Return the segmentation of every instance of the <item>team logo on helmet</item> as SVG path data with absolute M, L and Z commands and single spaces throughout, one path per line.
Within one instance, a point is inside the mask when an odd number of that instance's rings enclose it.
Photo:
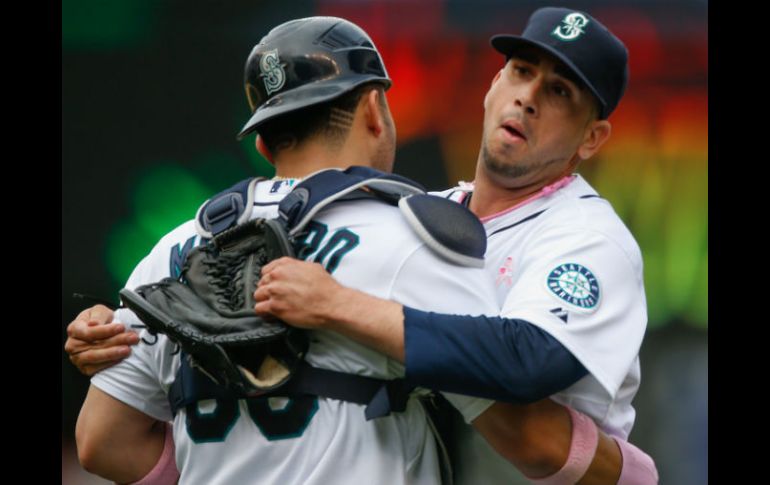
M 562 40 L 567 41 L 571 41 L 576 39 L 585 33 L 584 28 L 589 22 L 587 18 L 583 14 L 577 13 L 571 13 L 562 20 L 562 25 L 558 26 L 552 33 L 553 35 Z
M 280 63 L 277 50 L 265 52 L 260 61 L 260 68 L 261 72 L 260 77 L 262 77 L 264 82 L 267 94 L 268 95 L 281 89 L 284 85 L 286 78 L 285 72 L 283 68 L 284 64 Z
M 592 272 L 580 264 L 570 263 L 560 265 L 552 270 L 547 278 L 547 285 L 550 291 L 558 297 L 576 307 L 588 310 L 595 308 L 599 302 L 600 292 L 598 281 Z

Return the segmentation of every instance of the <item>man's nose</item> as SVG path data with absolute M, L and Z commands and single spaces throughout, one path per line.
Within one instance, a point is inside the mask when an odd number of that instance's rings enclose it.
M 537 117 L 539 114 L 539 98 L 543 88 L 543 79 L 541 75 L 530 79 L 525 83 L 519 85 L 515 95 L 515 104 L 523 109 L 526 115 L 533 117 Z

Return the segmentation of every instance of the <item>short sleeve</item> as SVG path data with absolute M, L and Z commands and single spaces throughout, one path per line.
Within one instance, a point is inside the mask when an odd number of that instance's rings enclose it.
M 91 384 L 113 397 L 138 410 L 158 420 L 167 421 L 173 419 L 162 382 L 162 367 L 169 365 L 170 352 L 167 359 L 158 359 L 158 353 L 163 352 L 167 349 L 165 337 L 159 336 L 154 345 L 149 345 L 143 341 L 131 348 L 131 355 L 117 364 L 94 375 L 91 380 Z M 117 310 L 114 321 L 128 324 L 138 320 L 133 313 L 125 309 Z M 157 339 L 143 330 L 139 335 L 145 340 L 151 342 Z
M 600 232 L 566 225 L 543 232 L 529 242 L 525 251 L 526 259 L 520 263 L 517 275 L 504 302 L 501 316 L 525 320 L 542 328 L 562 343 L 589 371 L 613 399 L 637 357 L 646 327 L 647 317 L 646 302 L 643 284 L 641 255 L 637 246 L 622 245 Z

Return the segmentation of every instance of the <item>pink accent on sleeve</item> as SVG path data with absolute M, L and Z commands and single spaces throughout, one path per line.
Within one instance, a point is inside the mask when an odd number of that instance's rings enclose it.
M 620 449 L 623 460 L 621 474 L 619 479 L 616 485 L 657 485 L 659 479 L 657 470 L 654 462 L 650 456 L 632 444 L 624 440 L 614 438 Z
M 180 474 L 177 468 L 175 460 L 175 446 L 173 438 L 173 429 L 167 422 L 166 427 L 166 431 L 163 451 L 157 463 L 149 473 L 141 479 L 130 485 L 172 485 L 176 484 Z
M 536 479 L 530 478 L 531 482 L 538 485 L 573 485 L 584 476 L 594 458 L 598 444 L 598 431 L 595 424 L 591 418 L 567 406 L 572 422 L 572 433 L 571 444 L 567 460 L 563 467 L 556 473 L 547 477 Z

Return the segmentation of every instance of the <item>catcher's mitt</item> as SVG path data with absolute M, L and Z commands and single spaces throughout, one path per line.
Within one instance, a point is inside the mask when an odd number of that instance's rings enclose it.
M 133 291 L 126 289 L 120 291 L 121 300 L 147 325 L 149 332 L 165 334 L 189 356 L 191 365 L 197 367 L 217 383 L 245 396 L 260 395 L 275 389 L 286 383 L 303 358 L 308 346 L 305 332 L 288 326 L 277 320 L 265 320 L 255 314 L 253 294 L 260 277 L 261 268 L 271 260 L 284 256 L 294 256 L 292 246 L 282 225 L 275 220 L 256 219 L 234 227 L 217 235 L 208 243 L 195 248 L 188 255 L 179 280 L 167 278 L 156 283 L 142 286 Z

